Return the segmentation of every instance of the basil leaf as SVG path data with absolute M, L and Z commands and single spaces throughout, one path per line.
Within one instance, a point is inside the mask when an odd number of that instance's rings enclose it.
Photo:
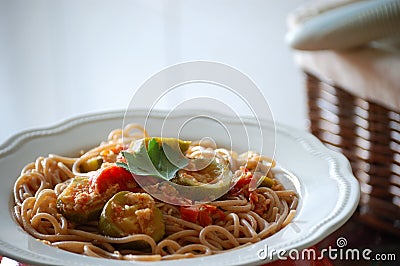
M 116 162 L 116 165 L 125 169 L 129 171 L 130 171 L 129 167 L 126 163 L 122 162 Z
M 183 168 L 188 165 L 188 159 L 182 155 L 180 151 L 175 150 L 167 144 L 162 144 L 163 152 L 161 153 L 160 166 L 160 170 L 165 178 L 169 180 L 175 177 L 175 175 L 178 170 Z
M 148 148 L 146 151 L 146 146 L 143 142 L 139 149 L 134 153 L 130 153 L 123 151 L 122 155 L 126 158 L 127 164 L 120 162 L 116 164 L 122 167 L 137 175 L 152 176 L 160 177 L 166 180 L 170 180 L 175 177 L 177 171 L 188 165 L 189 160 L 181 154 L 179 147 L 178 150 L 174 149 L 166 143 L 160 145 L 154 137 L 148 143 Z
M 156 139 L 154 138 L 152 138 L 148 143 L 148 148 L 147 152 L 153 165 L 157 168 L 160 166 L 161 152 L 161 148 Z

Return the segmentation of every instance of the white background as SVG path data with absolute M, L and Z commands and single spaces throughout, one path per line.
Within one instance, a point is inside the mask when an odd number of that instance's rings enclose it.
M 292 52 L 283 40 L 287 30 L 286 19 L 288 13 L 303 4 L 305 0 L 263 1 L 210 1 L 135 1 L 73 0 L 66 1 L 40 0 L 22 1 L 0 0 L 0 143 L 21 130 L 50 125 L 79 114 L 106 110 L 125 109 L 136 89 L 152 75 L 170 65 L 193 60 L 211 60 L 227 64 L 241 71 L 250 77 L 264 93 L 276 121 L 306 130 L 306 113 L 304 84 L 302 74 L 294 63 Z

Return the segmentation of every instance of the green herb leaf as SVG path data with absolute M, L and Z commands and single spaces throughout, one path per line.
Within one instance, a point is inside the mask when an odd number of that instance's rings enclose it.
M 123 162 L 116 162 L 116 165 L 125 169 L 129 171 L 130 171 L 130 170 L 127 164 Z
M 147 152 L 150 159 L 155 167 L 158 168 L 160 164 L 161 154 L 160 148 L 161 150 L 161 148 L 155 138 L 152 138 L 148 143 L 148 148 Z
M 163 143 L 160 154 L 160 158 L 159 171 L 161 172 L 165 179 L 169 180 L 175 177 L 176 172 L 180 169 L 181 169 L 188 165 L 189 161 L 186 157 L 182 156 L 180 150 L 176 150 L 167 144 Z
M 148 147 L 147 150 L 144 141 L 138 150 L 134 153 L 122 152 L 122 155 L 126 158 L 127 164 L 118 161 L 117 165 L 124 168 L 137 175 L 152 176 L 156 176 L 168 180 L 170 180 L 175 177 L 176 172 L 188 165 L 188 159 L 182 155 L 179 149 L 177 150 L 165 143 L 161 144 L 153 137 L 148 143 Z

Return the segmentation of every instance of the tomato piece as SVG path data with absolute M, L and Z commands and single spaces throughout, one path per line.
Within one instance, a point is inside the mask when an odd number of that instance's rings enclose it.
M 216 208 L 211 214 L 213 221 L 215 221 L 224 220 L 226 216 L 226 214 L 221 210 L 216 207 Z
M 203 204 L 202 205 L 194 206 L 181 206 L 180 210 L 181 212 L 181 217 L 182 219 L 190 222 L 197 223 L 202 226 L 206 226 L 210 225 L 215 221 L 223 220 L 225 217 L 225 213 L 219 209 L 215 206 L 211 205 Z
M 111 187 L 118 186 L 117 190 L 120 191 L 124 190 L 129 191 L 136 192 L 140 189 L 134 178 L 132 173 L 125 169 L 116 165 L 112 165 L 104 168 L 99 169 L 89 178 L 89 182 L 91 186 L 96 192 L 100 193 L 104 193 L 107 189 Z
M 180 208 L 181 218 L 184 220 L 194 223 L 196 223 L 198 218 L 199 212 L 199 211 L 198 207 L 194 206 L 181 206 Z
M 215 206 L 211 205 L 201 205 L 200 207 L 199 220 L 199 224 L 203 226 L 206 226 L 211 224 L 215 221 L 223 220 L 225 217 L 225 213 L 219 209 Z
M 245 168 L 240 178 L 234 186 L 234 187 L 230 189 L 229 193 L 232 195 L 236 195 L 243 194 L 247 197 L 249 194 L 249 183 L 251 182 L 252 178 L 253 177 L 251 172 L 246 168 Z
M 204 205 L 200 207 L 199 218 L 198 220 L 200 225 L 202 226 L 206 226 L 212 224 L 212 220 L 211 216 L 212 208 L 210 208 L 206 205 L 205 207 Z M 215 207 L 214 205 L 213 207 Z

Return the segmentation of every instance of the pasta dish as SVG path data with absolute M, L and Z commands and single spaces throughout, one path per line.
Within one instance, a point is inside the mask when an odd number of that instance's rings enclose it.
M 296 191 L 286 189 L 275 176 L 276 164 L 274 160 L 253 151 L 241 153 L 219 147 L 208 141 L 194 141 L 150 136 L 142 126 L 130 123 L 125 128 L 112 130 L 107 139 L 89 150 L 80 152 L 77 157 L 67 157 L 54 154 L 38 158 L 24 167 L 15 182 L 13 194 L 15 219 L 26 232 L 44 243 L 57 248 L 83 255 L 110 259 L 152 261 L 189 258 L 222 253 L 258 242 L 277 232 L 290 223 L 296 213 L 298 198 Z

